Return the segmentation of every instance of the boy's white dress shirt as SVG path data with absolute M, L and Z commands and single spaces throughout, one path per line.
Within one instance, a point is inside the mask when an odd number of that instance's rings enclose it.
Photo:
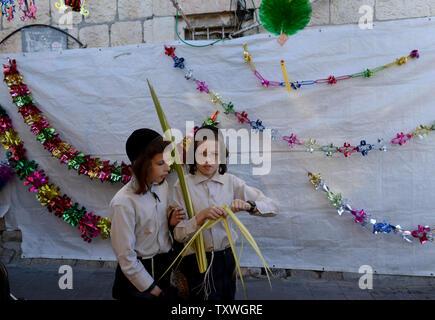
M 136 182 L 136 178 L 132 175 L 132 179 L 118 191 L 110 203 L 109 211 L 109 215 L 111 222 L 111 240 L 113 249 L 120 266 L 124 274 L 128 279 L 138 290 L 142 292 L 149 288 L 155 280 L 153 278 L 138 259 L 138 257 L 147 259 L 161 253 L 166 253 L 170 250 L 172 245 L 169 233 L 166 213 L 168 204 L 168 185 L 166 181 L 160 185 L 152 185 L 151 190 L 145 194 L 139 195 L 134 193 Z M 154 193 L 159 199 L 159 200 L 152 194 Z

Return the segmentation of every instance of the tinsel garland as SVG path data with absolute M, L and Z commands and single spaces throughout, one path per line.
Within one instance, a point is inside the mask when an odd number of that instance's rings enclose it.
M 33 160 L 27 159 L 22 141 L 19 137 L 17 133 L 13 128 L 11 120 L 4 109 L 0 105 L 0 136 L 3 147 L 7 150 L 8 163 L 13 169 L 20 180 L 24 180 L 24 185 L 29 187 L 29 191 L 36 193 L 37 200 L 51 212 L 73 226 L 78 226 L 84 241 L 91 242 L 91 240 L 99 235 L 105 239 L 109 237 L 110 233 L 110 220 L 96 215 L 92 212 L 87 212 L 85 207 L 81 206 L 77 203 L 73 204 L 70 198 L 66 194 L 60 195 L 60 189 L 53 182 L 49 182 L 49 177 L 45 174 L 44 170 L 38 170 L 38 164 Z M 4 177 L 1 173 L 0 177 Z
M 22 13 L 22 16 L 19 18 L 23 21 L 27 21 L 29 19 L 36 19 L 36 12 L 38 8 L 35 4 L 35 0 L 19 0 L 19 9 Z M 14 13 L 16 12 L 14 0 L 0 0 L 2 15 L 6 17 L 10 21 L 14 20 Z
M 293 132 L 283 136 L 277 129 L 269 128 L 271 131 L 271 137 L 273 141 L 285 141 L 290 148 L 300 147 L 311 153 L 316 152 L 322 152 L 327 156 L 331 156 L 336 153 L 341 153 L 344 157 L 348 158 L 354 153 L 359 153 L 363 156 L 367 156 L 370 151 L 387 151 L 387 144 L 383 138 L 378 138 L 376 143 L 368 143 L 365 139 L 361 139 L 359 145 L 351 145 L 349 142 L 345 141 L 342 146 L 337 146 L 332 143 L 327 145 L 319 145 L 314 138 L 304 139 L 300 139 Z M 182 69 L 185 73 L 185 78 L 195 83 L 198 91 L 207 93 L 210 97 L 212 103 L 217 103 L 222 106 L 225 114 L 234 114 L 238 122 L 249 125 L 253 130 L 262 132 L 267 128 L 263 123 L 263 121 L 257 118 L 257 120 L 249 120 L 247 111 L 236 111 L 234 105 L 231 101 L 225 101 L 221 95 L 209 89 L 208 85 L 203 81 L 196 79 L 193 74 L 193 70 L 186 68 L 184 57 L 177 57 L 175 54 L 175 47 L 170 47 L 164 46 L 165 50 L 165 54 L 172 58 L 174 63 L 172 67 Z M 400 132 L 393 138 L 389 140 L 392 146 L 402 146 L 408 142 L 411 138 L 417 137 L 421 139 L 425 138 L 430 132 L 435 130 L 435 122 L 429 125 L 419 125 L 414 131 L 407 133 Z
M 412 50 L 408 56 L 404 56 L 399 58 L 392 62 L 381 66 L 370 69 L 368 68 L 361 72 L 346 75 L 338 76 L 329 75 L 328 78 L 319 79 L 315 80 L 293 81 L 290 82 L 292 89 L 297 89 L 303 86 L 318 84 L 328 84 L 332 85 L 337 83 L 339 81 L 361 77 L 368 78 L 374 77 L 375 73 L 386 69 L 395 65 L 401 66 L 408 62 L 408 59 L 412 58 L 419 59 L 419 54 L 418 50 Z M 244 60 L 248 65 L 253 72 L 255 76 L 259 79 L 261 84 L 266 88 L 271 87 L 286 87 L 285 82 L 271 81 L 265 79 L 255 67 L 253 63 L 251 54 L 248 52 L 247 45 L 245 44 L 243 45 L 244 51 Z
M 17 67 L 16 60 L 8 59 L 10 65 L 4 65 L 4 81 L 8 85 L 11 96 L 25 122 L 36 136 L 37 139 L 52 156 L 57 158 L 70 169 L 77 171 L 79 175 L 82 174 L 87 176 L 91 179 L 98 179 L 104 182 L 109 182 L 114 183 L 121 182 L 125 185 L 131 178 L 131 166 L 122 162 L 119 166 L 116 161 L 112 164 L 108 161 L 102 161 L 98 158 L 94 158 L 79 151 L 61 139 L 56 131 L 43 116 L 41 111 L 35 106 L 33 97 L 27 85 L 23 83 L 23 76 L 18 72 Z M 5 139 L 13 140 L 13 137 L 5 136 Z
M 401 235 L 403 239 L 408 242 L 412 242 L 411 236 L 419 239 L 420 243 L 422 244 L 429 240 L 429 241 L 433 241 L 433 234 L 435 230 L 426 225 L 418 225 L 417 229 L 410 231 L 404 229 L 399 225 L 394 225 L 387 222 L 383 219 L 378 219 L 364 210 L 365 209 L 357 210 L 351 207 L 348 200 L 343 198 L 340 193 L 336 194 L 331 191 L 322 178 L 320 173 L 316 175 L 310 172 L 308 174 L 310 181 L 314 186 L 316 190 L 321 190 L 327 194 L 328 199 L 333 207 L 335 208 L 340 216 L 344 213 L 349 213 L 354 220 L 354 222 L 364 227 L 369 227 L 374 234 L 384 233 L 388 234 L 392 233 Z

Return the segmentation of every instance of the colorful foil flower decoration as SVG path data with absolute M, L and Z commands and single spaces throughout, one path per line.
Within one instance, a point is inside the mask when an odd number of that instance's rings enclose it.
M 377 234 L 378 233 L 389 233 L 392 231 L 396 231 L 396 227 L 392 225 L 385 222 L 381 223 L 381 222 L 379 223 L 375 223 L 373 226 L 373 233 Z
M 17 132 L 11 129 L 7 131 L 6 131 L 1 134 L 1 143 L 5 146 L 3 147 L 7 150 L 11 147 L 20 145 L 22 141 L 18 136 Z
M 48 177 L 45 175 L 44 170 L 38 171 L 34 170 L 29 176 L 27 176 L 24 182 L 24 185 L 28 185 L 30 184 L 31 186 L 29 190 L 31 192 L 38 192 L 40 188 L 48 183 Z
M 41 204 L 42 206 L 46 206 L 50 203 L 52 199 L 58 197 L 59 195 L 59 187 L 55 186 L 54 183 L 50 183 L 40 187 L 38 191 L 36 196 L 38 200 Z
M 93 240 L 91 239 L 96 237 L 100 234 L 101 230 L 96 226 L 98 222 L 101 218 L 100 216 L 95 216 L 93 212 L 88 212 L 90 213 L 87 213 L 79 219 L 79 229 L 82 234 L 82 236 L 83 240 L 90 243 Z
M 412 132 L 411 136 L 416 136 L 420 139 L 422 139 L 426 137 L 430 132 L 432 129 L 432 128 L 428 126 L 421 125 L 413 132 Z
M 402 57 L 398 59 L 397 58 L 396 63 L 399 65 L 403 65 L 403 64 L 407 63 L 408 58 L 406 57 Z
M 341 206 L 342 208 L 342 195 L 340 194 L 335 195 L 334 193 L 330 192 L 328 192 L 328 199 L 329 199 L 331 203 L 334 208 L 339 209 Z M 340 211 L 339 214 L 341 215 Z
M 48 211 L 50 212 L 54 212 L 56 216 L 60 217 L 64 214 L 66 209 L 72 206 L 72 203 L 71 198 L 66 195 L 62 195 L 64 196 L 60 196 L 53 198 L 47 206 Z
M 402 131 L 399 135 L 399 132 L 396 136 L 396 138 L 393 138 L 391 142 L 394 144 L 399 144 L 401 146 L 405 144 L 410 138 L 411 140 L 411 135 L 409 134 L 404 134 Z
M 103 239 L 107 239 L 110 237 L 111 229 L 111 221 L 107 218 L 103 218 L 99 220 L 96 226 L 100 229 L 100 234 Z
M 14 169 L 19 179 L 22 180 L 28 176 L 37 169 L 37 165 L 38 166 L 34 160 L 30 161 L 26 159 L 22 160 L 18 160 L 16 165 Z
M 256 131 L 258 130 L 260 132 L 264 132 L 262 131 L 266 128 L 262 125 L 262 120 L 261 122 L 258 118 L 256 121 L 251 121 L 250 124 L 251 128 Z
M 360 152 L 363 156 L 367 156 L 369 151 L 373 149 L 373 145 L 369 144 L 367 144 L 365 140 L 363 140 L 359 143 L 361 144 L 356 147 L 357 152 Z
M 334 76 L 330 75 L 327 80 L 328 84 L 336 84 L 337 82 L 337 80 Z
M 357 223 L 360 223 L 365 222 L 365 221 L 367 217 L 367 213 L 363 209 L 359 211 L 357 210 L 352 210 L 351 212 L 354 216 L 355 217 L 354 221 Z
M 310 139 L 302 144 L 305 146 L 306 150 L 306 152 L 314 153 L 313 152 L 315 151 L 315 147 L 317 147 L 316 140 L 312 139 Z
M 35 1 L 33 0 L 20 0 L 19 5 L 19 9 L 21 10 L 23 14 L 20 18 L 22 21 L 26 21 L 29 19 L 36 19 L 36 12 L 38 8 L 38 7 L 35 6 Z
M 339 147 L 338 150 L 341 154 L 342 152 L 345 157 L 350 157 L 353 152 L 356 152 L 356 147 L 350 145 L 350 143 L 346 143 L 346 141 L 343 146 L 344 147 Z
M 382 138 L 378 138 L 377 141 L 377 146 L 375 146 L 379 149 L 378 150 L 385 152 L 387 151 L 387 148 L 383 139 Z
M 365 69 L 367 70 L 364 70 L 364 77 L 369 78 L 373 76 L 374 76 L 374 71 L 369 69 Z
M 238 123 L 245 123 L 245 122 L 249 124 L 251 122 L 248 117 L 248 114 L 244 111 L 241 112 L 243 113 L 235 112 L 235 116 L 237 117 L 238 121 Z
M 178 58 L 176 55 L 174 58 L 173 56 L 174 63 L 174 67 L 177 68 L 184 69 L 185 67 L 184 62 L 184 58 Z
M 208 86 L 204 83 L 206 82 L 202 82 L 198 80 L 196 80 L 197 86 L 198 84 L 197 90 L 201 91 L 199 92 L 204 92 L 209 93 L 209 91 Z
M 322 146 L 318 149 L 325 153 L 325 155 L 329 157 L 333 155 L 334 153 L 338 152 L 338 148 L 331 143 L 330 145 Z
M 303 143 L 297 137 L 297 136 L 292 133 L 290 136 L 283 136 L 282 139 L 287 142 L 290 147 L 293 148 L 296 144 L 300 145 Z
M 410 57 L 415 58 L 419 58 L 419 54 L 418 50 L 412 50 L 410 54 Z
M 67 208 L 64 212 L 63 216 L 64 221 L 72 225 L 72 226 L 76 226 L 79 222 L 80 218 L 86 214 L 86 210 L 83 206 L 80 210 L 78 207 L 79 205 L 80 204 L 76 203 L 74 205 Z
M 310 179 L 310 182 L 314 185 L 316 190 L 319 188 L 323 181 L 320 173 L 316 175 L 310 172 L 308 172 L 308 175 Z
M 1 0 L 1 4 L 2 14 L 3 15 L 7 17 L 8 21 L 10 21 L 14 19 L 15 5 L 13 0 Z
M 170 46 L 172 47 L 166 47 L 168 46 L 164 45 L 165 50 L 165 54 L 173 58 L 175 57 L 175 49 L 177 48 Z
M 189 69 L 185 74 L 185 76 L 186 80 L 190 80 L 193 76 L 193 70 Z
M 411 232 L 411 235 L 414 237 L 419 238 L 421 244 L 425 243 L 428 240 L 431 240 L 432 242 L 432 238 L 429 239 L 428 236 L 428 235 L 431 231 L 432 230 L 428 227 L 430 226 L 424 226 L 418 225 L 418 229 Z
M 234 106 L 232 102 L 228 102 L 230 103 L 222 103 L 223 108 L 225 109 L 224 112 L 225 114 L 234 113 Z
M 221 105 L 222 103 L 222 102 L 220 94 L 216 93 L 215 92 L 212 96 L 212 100 L 211 98 L 212 103 L 217 103 L 218 101 Z
M 217 117 L 219 113 L 219 111 L 216 111 L 212 116 L 207 118 L 203 123 L 202 126 L 208 125 L 212 126 L 216 126 L 220 123 L 217 121 Z
M 9 117 L 0 117 L 0 134 L 10 129 L 11 129 L 12 125 L 11 126 L 11 121 Z

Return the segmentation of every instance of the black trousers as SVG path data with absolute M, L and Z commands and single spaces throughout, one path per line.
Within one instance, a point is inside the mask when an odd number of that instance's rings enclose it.
M 180 270 L 184 275 L 186 277 L 189 289 L 189 302 L 201 302 L 206 300 L 211 301 L 231 301 L 235 299 L 236 285 L 236 274 L 234 257 L 230 248 L 220 251 L 215 251 L 213 261 L 211 266 L 209 282 L 210 292 L 207 298 L 206 297 L 203 284 L 204 282 L 205 273 L 201 274 L 199 271 L 196 260 L 195 253 L 184 257 L 180 265 Z M 209 266 L 211 261 L 211 252 L 205 252 Z
M 163 291 L 163 295 L 157 297 L 146 291 L 140 292 L 127 278 L 122 271 L 118 262 L 115 274 L 114 284 L 112 290 L 112 295 L 114 299 L 123 300 L 150 300 L 173 301 L 177 300 L 176 288 L 170 286 L 170 279 L 171 271 L 170 269 L 161 280 L 157 282 L 157 286 Z M 154 279 L 157 281 L 166 270 L 172 262 L 174 257 L 172 253 L 166 253 L 162 254 L 159 254 L 153 257 L 154 263 Z M 152 275 L 152 259 L 139 259 L 142 263 L 147 271 Z

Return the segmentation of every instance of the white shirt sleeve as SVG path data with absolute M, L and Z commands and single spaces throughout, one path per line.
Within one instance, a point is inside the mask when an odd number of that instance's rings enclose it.
M 275 201 L 270 198 L 266 197 L 259 189 L 252 187 L 248 186 L 245 181 L 233 175 L 233 184 L 235 196 L 235 199 L 240 199 L 246 201 L 250 200 L 255 202 L 258 212 L 250 214 L 252 215 L 263 216 L 275 216 L 279 211 L 278 206 Z
M 174 187 L 174 193 L 173 198 L 174 206 L 177 206 L 183 208 L 188 218 L 178 223 L 174 229 L 174 239 L 179 242 L 184 243 L 188 242 L 195 233 L 199 228 L 200 226 L 197 225 L 196 218 L 195 216 L 189 219 L 184 200 L 181 188 L 179 182 L 177 182 Z
M 147 271 L 143 265 L 138 259 L 135 250 L 135 244 L 136 240 L 135 233 L 135 214 L 133 209 L 118 204 L 114 205 L 110 204 L 111 228 L 111 240 L 113 249 L 122 271 L 127 278 L 141 293 L 150 287 L 154 281 L 151 275 Z

